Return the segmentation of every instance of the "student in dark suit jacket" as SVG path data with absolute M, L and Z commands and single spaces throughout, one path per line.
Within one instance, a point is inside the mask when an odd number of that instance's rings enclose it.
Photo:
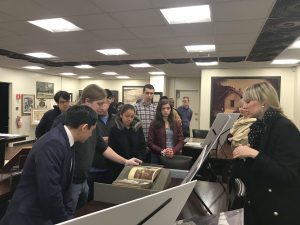
M 168 158 L 173 158 L 174 154 L 179 154 L 184 144 L 184 139 L 181 125 L 179 121 L 175 121 L 173 115 L 169 101 L 166 99 L 162 99 L 158 104 L 156 111 L 155 119 L 151 123 L 149 129 L 148 141 L 148 145 L 151 152 L 151 163 L 157 164 L 161 164 L 160 159 L 160 154 Z
M 75 142 L 85 142 L 91 135 L 96 126 L 97 119 L 97 115 L 94 110 L 87 106 L 73 106 L 67 112 L 65 126 L 60 125 L 52 129 L 35 143 L 26 161 L 21 178 L 7 211 L 0 223 L 2 225 L 49 225 L 65 221 L 73 217 L 71 193 L 70 189 L 73 175 L 74 159 L 74 152 L 71 148 Z
M 249 117 L 258 119 L 252 125 L 248 136 L 250 145 L 242 145 L 235 148 L 233 152 L 233 157 L 245 159 L 243 167 L 239 168 L 241 178 L 245 184 L 246 188 L 245 223 L 245 225 L 294 225 L 299 224 L 300 180 L 300 133 L 296 126 L 284 115 L 280 106 L 278 97 L 276 92 L 272 85 L 266 82 L 262 82 L 253 85 L 247 88 L 244 94 L 243 99 L 245 102 L 244 106 Z

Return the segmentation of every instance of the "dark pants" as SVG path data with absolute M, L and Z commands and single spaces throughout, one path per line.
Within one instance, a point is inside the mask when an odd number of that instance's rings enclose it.
M 190 128 L 189 127 L 187 128 L 183 128 L 183 135 L 186 139 L 186 137 L 190 137 Z

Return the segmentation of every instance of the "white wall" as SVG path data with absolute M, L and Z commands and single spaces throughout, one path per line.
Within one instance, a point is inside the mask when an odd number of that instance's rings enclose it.
M 79 83 L 79 88 L 81 91 L 85 87 L 90 84 L 96 84 L 105 89 L 105 88 L 118 91 L 119 96 L 118 97 L 118 101 L 121 102 L 122 100 L 122 86 L 144 86 L 144 85 L 149 83 L 149 80 L 145 79 L 146 80 L 131 80 L 121 79 L 119 80 L 81 80 L 80 85 Z
M 293 103 L 294 105 L 294 121 L 299 129 L 300 127 L 300 95 L 300 66 L 299 66 L 295 68 L 296 72 L 295 83 L 295 89 L 294 96 L 295 98 Z
M 295 68 L 265 68 L 261 69 L 207 69 L 202 71 L 201 91 L 200 122 L 200 129 L 209 129 L 210 113 L 211 85 L 211 78 L 215 76 L 222 77 L 230 76 L 231 77 L 238 76 L 236 77 L 247 76 L 281 76 L 281 85 L 280 102 L 285 114 L 286 115 L 297 124 L 298 121 L 298 128 L 299 126 L 299 110 L 297 116 L 296 116 L 295 112 L 295 105 L 299 103 L 299 92 L 297 93 L 295 91 L 297 76 Z M 295 98 L 296 93 L 297 95 L 298 103 L 295 102 L 296 96 Z M 299 80 L 298 82 L 298 90 L 299 88 Z
M 67 78 L 62 78 L 58 76 L 51 76 L 43 74 L 36 72 L 29 72 L 21 70 L 17 70 L 2 68 L 0 66 L 0 82 L 10 83 L 10 98 L 9 105 L 10 103 L 9 122 L 9 132 L 19 134 L 30 135 L 26 140 L 31 140 L 35 138 L 34 132 L 35 130 L 35 126 L 30 124 L 30 115 L 22 115 L 21 110 L 21 100 L 16 100 L 16 94 L 29 94 L 36 95 L 36 81 L 38 81 L 54 83 L 54 93 L 60 90 L 64 90 L 68 92 L 73 93 L 77 92 L 79 83 L 77 79 Z M 23 124 L 21 128 L 17 128 L 16 125 L 15 120 L 17 116 L 22 116 Z M 45 101 L 48 109 L 51 107 L 51 102 L 55 101 L 50 99 Z M 39 101 L 36 98 L 35 105 L 36 107 Z M 19 108 L 17 111 L 17 107 Z
M 262 69 L 209 69 L 203 70 L 201 76 L 199 73 L 199 78 L 176 78 L 168 77 L 166 81 L 166 95 L 170 97 L 176 98 L 176 90 L 200 90 L 201 95 L 199 96 L 200 110 L 199 108 L 200 116 L 199 125 L 200 129 L 208 129 L 210 118 L 211 77 L 216 76 L 281 76 L 281 104 L 286 115 L 295 122 L 298 127 L 300 127 L 300 100 L 300 66 L 296 68 Z M 80 80 L 56 76 L 51 76 L 34 72 L 29 72 L 21 70 L 6 69 L 0 67 L 0 82 L 11 83 L 10 104 L 10 111 L 9 132 L 29 135 L 28 141 L 35 138 L 34 134 L 35 126 L 30 125 L 30 116 L 22 116 L 23 122 L 22 128 L 18 129 L 15 123 L 16 116 L 21 114 L 21 100 L 16 100 L 16 94 L 36 94 L 36 81 L 50 82 L 54 84 L 55 92 L 61 90 L 65 90 L 73 94 L 73 100 L 78 99 L 78 90 L 81 90 L 89 84 L 94 83 L 104 88 L 108 88 L 119 92 L 119 101 L 122 101 L 122 86 L 143 86 L 151 81 L 147 79 L 141 80 Z M 48 108 L 53 100 L 47 100 Z M 20 110 L 15 110 L 17 106 Z M 36 99 L 36 104 L 39 102 Z

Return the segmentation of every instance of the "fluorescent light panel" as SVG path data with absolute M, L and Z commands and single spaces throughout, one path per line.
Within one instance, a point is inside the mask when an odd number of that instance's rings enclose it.
M 98 52 L 105 55 L 128 55 L 128 53 L 121 49 L 103 49 L 101 50 L 95 50 Z
M 115 72 L 111 72 L 107 71 L 109 72 L 104 72 L 101 74 L 106 75 L 117 75 L 119 74 Z
M 51 32 L 63 32 L 78 31 L 83 30 L 70 22 L 62 18 L 54 18 L 52 19 L 45 19 L 41 20 L 27 21 L 30 23 L 43 29 L 47 30 Z
M 300 40 L 296 40 L 289 48 L 291 49 L 300 48 Z
M 217 61 L 214 61 L 210 62 L 196 62 L 194 63 L 198 66 L 213 66 L 218 65 L 218 62 Z
M 298 64 L 296 63 L 300 62 L 300 60 L 298 59 L 279 59 L 277 60 L 273 60 L 271 64 L 278 64 L 282 65 L 287 64 Z
M 92 77 L 88 76 L 78 76 L 79 79 L 90 79 Z
M 69 72 L 62 72 L 64 73 L 60 73 L 60 75 L 69 76 L 77 75 L 75 73 Z
M 121 79 L 129 79 L 131 77 L 127 76 L 116 76 L 116 78 Z
M 189 52 L 214 52 L 215 50 L 215 45 L 188 45 L 190 46 L 185 46 L 186 50 Z
M 33 53 L 25 53 L 25 55 L 27 55 L 38 58 L 57 58 L 57 57 L 47 53 L 43 52 L 35 52 Z
M 81 65 L 75 66 L 74 67 L 81 69 L 91 69 L 95 67 L 85 64 Z
M 170 24 L 177 24 L 190 23 L 211 22 L 210 8 L 209 5 L 199 5 L 197 6 L 192 6 L 184 7 L 172 8 L 160 9 L 161 12 L 168 22 Z
M 38 66 L 26 66 L 22 68 L 33 70 L 40 70 L 45 69 L 45 68 Z
M 154 72 L 149 72 L 149 74 L 154 75 L 165 75 L 165 72 L 161 71 L 152 71 Z
M 141 63 L 137 64 L 130 64 L 131 67 L 138 68 L 143 68 L 152 67 L 150 64 L 146 63 Z

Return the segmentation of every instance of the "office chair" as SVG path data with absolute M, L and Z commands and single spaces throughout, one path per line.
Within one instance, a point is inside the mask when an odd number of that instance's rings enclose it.
M 192 128 L 193 138 L 198 138 L 205 139 L 209 131 L 207 130 L 203 130 L 193 129 Z
M 245 198 L 246 193 L 246 189 L 244 184 L 239 178 L 235 178 L 232 189 L 230 191 L 229 195 L 229 199 L 228 210 L 233 210 L 237 209 L 244 208 Z

